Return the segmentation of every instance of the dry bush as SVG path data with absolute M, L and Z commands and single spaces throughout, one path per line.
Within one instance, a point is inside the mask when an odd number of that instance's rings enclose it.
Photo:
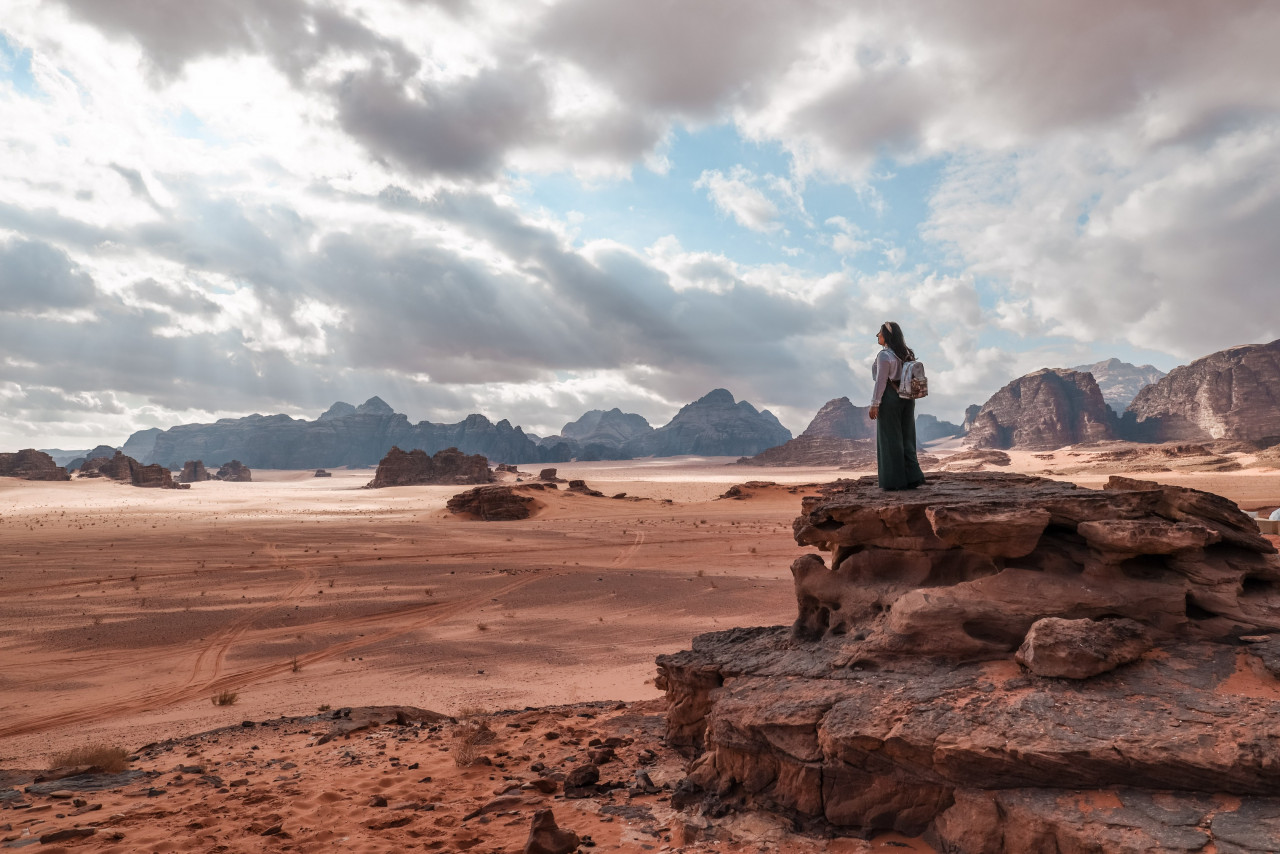
M 50 769 L 69 767 L 90 766 L 105 773 L 117 773 L 126 769 L 128 765 L 129 752 L 122 748 L 104 745 L 91 745 L 73 749 L 64 753 L 52 755 L 49 759 Z
M 472 721 L 455 728 L 453 732 L 454 742 L 450 751 L 455 763 L 459 767 L 467 767 L 476 763 L 483 754 L 483 746 L 496 741 L 496 735 L 484 722 Z
M 238 698 L 238 693 L 228 690 L 223 690 L 218 694 L 211 697 L 211 701 L 214 705 L 221 706 L 229 706 L 235 704 Z

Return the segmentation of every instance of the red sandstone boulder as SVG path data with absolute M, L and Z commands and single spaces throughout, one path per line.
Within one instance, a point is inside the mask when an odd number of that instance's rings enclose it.
M 548 808 L 535 812 L 528 838 L 523 849 L 524 854 L 571 854 L 576 851 L 581 841 L 577 834 L 572 831 L 559 828 L 555 820 L 552 810 Z
M 536 483 L 518 485 L 489 485 L 481 486 L 453 496 L 447 502 L 446 506 L 450 513 L 469 516 L 484 521 L 510 521 L 528 518 L 539 505 L 528 493 L 545 491 L 544 485 Z
M 448 448 L 430 456 L 421 450 L 403 451 L 394 445 L 380 463 L 373 479 L 367 484 L 366 488 L 436 484 L 451 484 L 490 483 L 493 478 L 486 458 L 480 455 L 467 455 L 455 448 Z
M 1039 676 L 1087 679 L 1138 659 L 1154 646 L 1150 636 L 1141 624 L 1128 619 L 1099 620 L 1066 620 L 1058 618 L 1045 618 L 1034 623 L 1016 654 L 1017 661 Z
M 25 449 L 14 453 L 0 453 L 0 477 L 13 477 L 26 480 L 39 481 L 65 481 L 70 479 L 70 474 L 63 468 L 57 465 L 51 456 L 35 449 Z

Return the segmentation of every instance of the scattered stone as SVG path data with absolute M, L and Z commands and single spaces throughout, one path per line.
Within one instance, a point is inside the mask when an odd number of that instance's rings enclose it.
M 551 809 L 543 809 L 535 812 L 531 824 L 530 833 L 523 849 L 524 854 L 572 854 L 582 842 L 579 836 L 572 831 L 558 827 Z

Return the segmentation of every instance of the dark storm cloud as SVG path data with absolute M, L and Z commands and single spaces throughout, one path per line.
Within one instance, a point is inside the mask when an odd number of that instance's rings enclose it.
M 632 108 L 668 110 L 687 115 L 707 115 L 792 61 L 803 37 L 832 16 L 833 5 L 810 1 L 781 3 L 765 0 L 713 0 L 695 3 L 666 0 L 638 4 L 629 0 L 571 0 L 553 7 L 534 36 L 535 45 L 574 61 L 596 78 L 607 82 Z
M 339 123 L 346 132 L 363 143 L 375 157 L 384 157 L 417 173 L 455 177 L 475 176 L 486 177 L 500 167 L 508 150 L 515 145 L 535 142 L 546 134 L 547 90 L 536 68 L 485 69 L 474 76 L 446 83 L 418 83 L 412 96 L 407 93 L 405 81 L 378 68 L 349 75 L 335 92 Z
M 82 308 L 89 305 L 95 300 L 96 290 L 92 279 L 75 264 L 64 251 L 45 242 L 20 238 L 13 238 L 8 240 L 0 240 L 0 311 L 11 311 Z
M 75 14 L 108 33 L 133 37 L 162 76 L 171 78 L 179 74 L 186 63 L 202 57 L 236 53 L 263 54 L 297 83 L 308 69 L 335 48 L 390 61 L 402 75 L 414 73 L 419 60 L 396 41 L 372 31 L 362 23 L 327 4 L 312 5 L 299 0 L 199 0 L 59 0 Z

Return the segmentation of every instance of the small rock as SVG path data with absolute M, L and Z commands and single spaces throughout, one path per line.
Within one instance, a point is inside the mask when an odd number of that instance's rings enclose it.
M 551 809 L 544 809 L 536 812 L 532 820 L 529 836 L 523 849 L 524 854 L 572 854 L 578 847 L 582 841 L 575 832 L 558 827 Z

